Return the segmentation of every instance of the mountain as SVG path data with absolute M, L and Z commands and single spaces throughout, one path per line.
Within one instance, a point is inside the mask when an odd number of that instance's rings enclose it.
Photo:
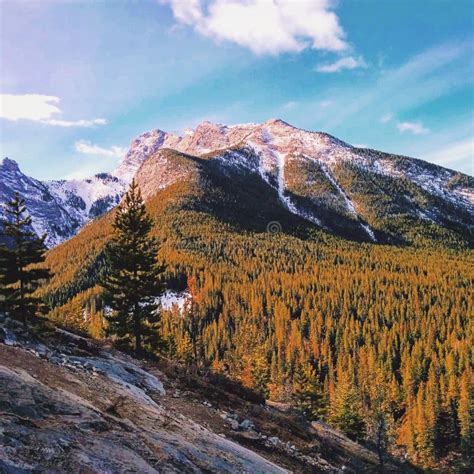
M 26 197 L 37 233 L 48 232 L 48 245 L 53 246 L 72 236 L 87 222 L 112 208 L 119 200 L 127 185 L 135 175 L 146 197 L 151 197 L 158 191 L 181 179 L 185 179 L 190 168 L 163 150 L 173 150 L 200 159 L 193 163 L 202 171 L 229 181 L 241 182 L 243 189 L 236 189 L 236 197 L 252 184 L 261 193 L 272 196 L 275 203 L 300 219 L 328 232 L 348 238 L 373 242 L 409 243 L 419 234 L 439 235 L 442 241 L 445 237 L 443 230 L 452 238 L 473 242 L 474 180 L 469 176 L 419 160 L 351 146 L 327 134 L 298 129 L 280 120 L 270 120 L 264 123 L 227 126 L 205 122 L 181 136 L 156 130 L 145 133 L 135 139 L 119 167 L 113 172 L 100 174 L 86 180 L 41 182 L 24 176 L 12 160 L 5 159 L 0 167 L 2 182 L 0 200 L 4 201 L 17 190 Z
M 26 200 L 27 207 L 32 219 L 32 227 L 39 236 L 47 233 L 46 246 L 52 247 L 76 234 L 79 229 L 92 219 L 101 215 L 116 205 L 119 201 L 126 187 L 126 183 L 117 177 L 107 173 L 98 174 L 88 179 L 78 180 L 40 181 L 29 177 L 22 173 L 16 162 L 5 157 L 0 163 L 0 203 L 4 203 L 12 199 L 16 191 Z M 3 206 L 0 206 L 0 219 L 5 216 Z
M 160 334 L 163 340 L 163 355 L 192 371 L 224 375 L 272 403 L 299 404 L 296 395 L 319 400 L 325 421 L 368 447 L 375 445 L 380 428 L 391 453 L 427 469 L 444 468 L 444 472 L 473 471 L 467 451 L 471 429 L 469 402 L 472 384 L 472 250 L 473 183 L 471 177 L 415 159 L 353 147 L 326 134 L 299 130 L 277 119 L 263 124 L 227 126 L 204 123 L 181 137 L 156 130 L 137 138 L 113 176 L 125 184 L 133 175 L 141 188 L 153 224 L 152 235 L 159 243 L 158 259 L 165 265 L 166 298 L 162 299 Z M 55 276 L 38 291 L 52 307 L 49 318 L 62 326 L 98 338 L 105 338 L 104 306 L 99 279 L 108 269 L 103 250 L 111 237 L 114 209 L 92 220 L 73 237 L 48 251 L 45 262 Z M 212 385 L 216 391 L 222 387 L 222 380 Z M 321 452 L 332 451 L 323 442 Z
M 442 241 L 447 237 L 473 243 L 474 181 L 471 177 L 420 160 L 354 147 L 327 134 L 298 129 L 280 120 L 271 120 L 262 124 L 251 124 L 228 126 L 205 122 L 180 137 L 157 129 L 144 134 L 133 141 L 130 150 L 117 171 L 116 175 L 129 177 L 137 173 L 136 177 L 146 197 L 151 197 L 159 190 L 187 177 L 182 161 L 184 155 L 200 158 L 195 162 L 203 173 L 228 181 L 228 190 L 241 180 L 241 188 L 234 191 L 234 199 L 240 199 L 239 194 L 250 191 L 249 186 L 259 190 L 260 196 L 271 195 L 274 201 L 291 214 L 328 232 L 348 238 L 373 242 L 410 243 L 421 235 L 437 236 Z M 174 150 L 181 153 L 181 158 L 173 159 L 169 152 L 159 150 Z

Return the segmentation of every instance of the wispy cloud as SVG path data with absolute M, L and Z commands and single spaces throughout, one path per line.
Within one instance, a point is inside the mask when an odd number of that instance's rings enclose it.
M 108 148 L 102 147 L 98 145 L 92 143 L 88 141 L 83 140 L 75 142 L 74 147 L 76 151 L 83 154 L 101 156 L 113 158 L 120 158 L 124 156 L 127 152 L 127 148 L 116 146 L 112 146 Z
M 357 83 L 352 83 L 348 86 L 335 88 L 324 93 L 325 97 L 332 99 L 334 103 L 334 112 L 323 125 L 330 130 L 356 117 L 360 120 L 362 118 L 370 122 L 378 121 L 389 110 L 394 116 L 421 106 L 473 82 L 472 75 L 472 45 L 465 43 L 444 45 L 427 50 L 413 57 L 405 63 L 396 68 L 381 70 L 374 80 Z
M 381 119 L 380 117 L 380 122 L 385 124 L 390 122 L 393 118 L 393 114 L 389 113 L 382 115 Z
M 474 137 L 467 137 L 467 138 L 449 143 L 443 147 L 423 153 L 423 158 L 441 165 L 447 165 L 456 161 L 465 161 L 471 163 L 471 170 L 473 169 L 474 145 Z
M 429 139 L 415 140 L 408 138 L 404 145 L 396 151 L 400 152 L 405 155 L 417 157 L 444 166 L 459 170 L 470 174 L 474 174 L 474 133 L 472 119 L 472 115 L 469 110 L 468 112 L 458 115 L 445 123 L 434 122 L 438 127 L 432 129 Z M 402 141 L 399 136 L 397 142 Z
M 421 122 L 398 122 L 397 125 L 398 130 L 403 133 L 404 132 L 409 132 L 415 135 L 423 135 L 429 133 L 429 129 L 424 126 Z
M 27 120 L 60 127 L 92 127 L 96 125 L 105 125 L 107 122 L 104 118 L 72 120 L 65 120 L 56 117 L 62 114 L 62 112 L 58 105 L 60 101 L 59 97 L 39 94 L 25 94 L 21 95 L 7 94 L 0 94 L 0 117 L 10 121 Z
M 200 34 L 219 41 L 223 40 L 230 41 L 248 49 L 257 54 L 277 54 L 283 52 L 298 52 L 308 48 L 340 52 L 349 48 L 345 38 L 345 33 L 336 14 L 331 9 L 332 2 L 324 0 L 299 2 L 301 1 L 233 0 L 162 0 L 163 3 L 170 4 L 175 18 L 179 23 L 193 27 Z
M 331 106 L 333 102 L 330 100 L 320 100 L 317 105 L 322 108 L 327 108 Z
M 340 59 L 335 62 L 317 66 L 315 69 L 317 72 L 328 73 L 336 73 L 346 69 L 350 70 L 358 68 L 365 68 L 368 66 L 362 57 L 356 58 L 352 56 L 348 56 Z
M 285 110 L 292 110 L 296 108 L 299 105 L 297 101 L 288 101 L 281 107 Z
M 74 121 L 55 119 L 50 119 L 42 121 L 44 123 L 50 125 L 64 127 L 92 127 L 96 125 L 106 125 L 108 120 L 101 118 L 86 120 L 83 119 Z

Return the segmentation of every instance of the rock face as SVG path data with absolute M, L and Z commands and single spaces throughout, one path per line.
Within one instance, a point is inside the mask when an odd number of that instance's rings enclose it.
M 61 331 L 56 334 L 58 341 L 53 345 L 35 342 L 15 336 L 12 331 L 0 329 L 0 386 L 0 472 L 7 472 L 228 472 L 249 472 L 282 473 L 287 471 L 253 452 L 211 431 L 178 412 L 170 411 L 161 404 L 165 393 L 159 373 L 152 374 L 142 369 L 138 362 L 122 354 L 103 351 L 83 338 Z
M 360 239 L 375 242 L 382 240 L 387 229 L 396 234 L 391 228 L 394 218 L 402 221 L 399 225 L 408 227 L 417 222 L 441 226 L 472 238 L 473 231 L 472 216 L 474 212 L 474 181 L 471 177 L 423 161 L 367 149 L 356 148 L 327 134 L 298 129 L 280 120 L 270 120 L 264 123 L 228 126 L 204 122 L 181 136 L 156 129 L 141 135 L 132 141 L 129 151 L 118 168 L 112 173 L 99 174 L 87 180 L 42 182 L 26 177 L 12 160 L 4 159 L 0 166 L 0 202 L 4 202 L 17 190 L 25 197 L 32 214 L 34 228 L 39 233 L 48 232 L 47 245 L 53 246 L 76 233 L 85 223 L 113 207 L 119 200 L 132 178 L 136 176 L 145 197 L 150 197 L 169 185 L 184 180 L 199 169 L 199 160 L 213 161 L 215 171 L 229 177 L 236 172 L 256 176 L 275 192 L 280 205 L 290 212 L 327 231 L 348 237 L 354 235 Z M 188 161 L 179 158 L 179 153 L 200 158 L 192 167 Z
M 366 472 L 378 472 L 379 463 L 376 454 L 323 424 L 314 423 L 312 428 L 297 412 L 282 412 L 242 397 L 242 388 L 216 382 L 216 378 L 180 379 L 178 367 L 164 364 L 161 369 L 156 361 L 140 361 L 100 343 L 60 329 L 25 332 L 20 325 L 0 315 L 0 473 L 50 472 L 84 473 L 136 472 L 145 473 L 205 473 Z M 414 472 L 410 467 L 394 459 L 386 459 L 387 472 Z

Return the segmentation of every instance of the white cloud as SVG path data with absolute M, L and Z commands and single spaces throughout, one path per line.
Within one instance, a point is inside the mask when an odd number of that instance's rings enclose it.
M 362 57 L 356 58 L 352 56 L 348 56 L 340 59 L 332 63 L 321 65 L 316 67 L 316 71 L 324 73 L 334 73 L 339 72 L 345 69 L 349 69 L 350 70 L 358 68 L 365 68 L 368 66 Z
M 160 0 L 164 3 L 170 4 L 175 18 L 179 23 L 193 27 L 200 34 L 218 41 L 227 40 L 249 49 L 256 54 L 277 54 L 283 52 L 298 52 L 308 48 L 340 52 L 348 49 L 344 33 L 337 16 L 332 10 L 333 0 L 296 1 L 292 0 L 210 0 L 206 2 L 202 0 Z
M 108 122 L 104 119 L 100 118 L 88 120 L 77 120 L 73 121 L 54 118 L 63 113 L 57 104 L 61 101 L 58 97 L 39 94 L 26 94 L 22 95 L 6 94 L 0 94 L 0 117 L 10 121 L 27 120 L 33 121 L 55 126 L 66 127 L 91 127 L 97 125 L 103 125 Z
M 62 112 L 55 104 L 59 103 L 59 97 L 36 94 L 15 95 L 9 94 L 0 94 L 0 117 L 4 118 L 11 121 L 22 119 L 37 121 L 48 119 L 53 115 Z
M 100 118 L 96 119 L 84 120 L 85 119 L 73 121 L 53 119 L 45 120 L 41 122 L 43 123 L 56 126 L 65 127 L 92 127 L 96 125 L 103 125 L 107 124 L 107 120 Z
M 289 101 L 283 105 L 282 108 L 286 110 L 291 110 L 295 109 L 298 105 L 298 102 L 296 101 Z
M 362 118 L 372 124 L 389 111 L 395 116 L 410 111 L 460 88 L 472 84 L 472 62 L 472 45 L 466 43 L 450 44 L 435 47 L 415 56 L 405 63 L 396 68 L 383 70 L 377 73 L 374 79 L 355 82 L 342 86 L 338 86 L 324 92 L 324 97 L 333 99 L 333 107 L 334 113 L 325 117 L 325 121 L 320 125 L 327 129 L 333 129 L 345 123 L 353 123 L 354 117 L 360 122 Z M 308 109 L 314 108 L 314 103 L 308 102 Z M 321 100 L 317 96 L 314 102 Z
M 323 100 L 319 102 L 318 103 L 319 107 L 323 108 L 327 108 L 331 106 L 333 102 L 330 100 Z
M 380 122 L 385 124 L 390 122 L 393 118 L 393 115 L 390 113 L 386 113 L 388 114 L 384 114 L 380 119 Z
M 90 155 L 94 155 L 115 158 L 120 158 L 124 156 L 127 152 L 127 148 L 117 146 L 113 146 L 106 148 L 100 146 L 92 143 L 88 141 L 83 140 L 75 142 L 74 147 L 77 152 Z
M 397 123 L 397 125 L 398 130 L 403 133 L 407 131 L 410 132 L 415 135 L 421 135 L 429 133 L 429 129 L 423 126 L 424 125 L 420 122 L 401 122 Z

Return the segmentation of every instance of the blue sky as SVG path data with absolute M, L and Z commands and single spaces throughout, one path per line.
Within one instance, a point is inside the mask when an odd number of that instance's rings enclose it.
M 179 132 L 206 119 L 222 123 L 259 122 L 278 117 L 298 127 L 330 133 L 350 143 L 421 158 L 474 175 L 474 7 L 471 0 L 341 0 L 337 2 L 328 0 L 113 0 L 95 1 L 43 0 L 15 1 L 3 0 L 0 4 L 0 154 L 15 159 L 26 173 L 42 179 L 82 177 L 114 168 L 135 135 L 153 128 Z

